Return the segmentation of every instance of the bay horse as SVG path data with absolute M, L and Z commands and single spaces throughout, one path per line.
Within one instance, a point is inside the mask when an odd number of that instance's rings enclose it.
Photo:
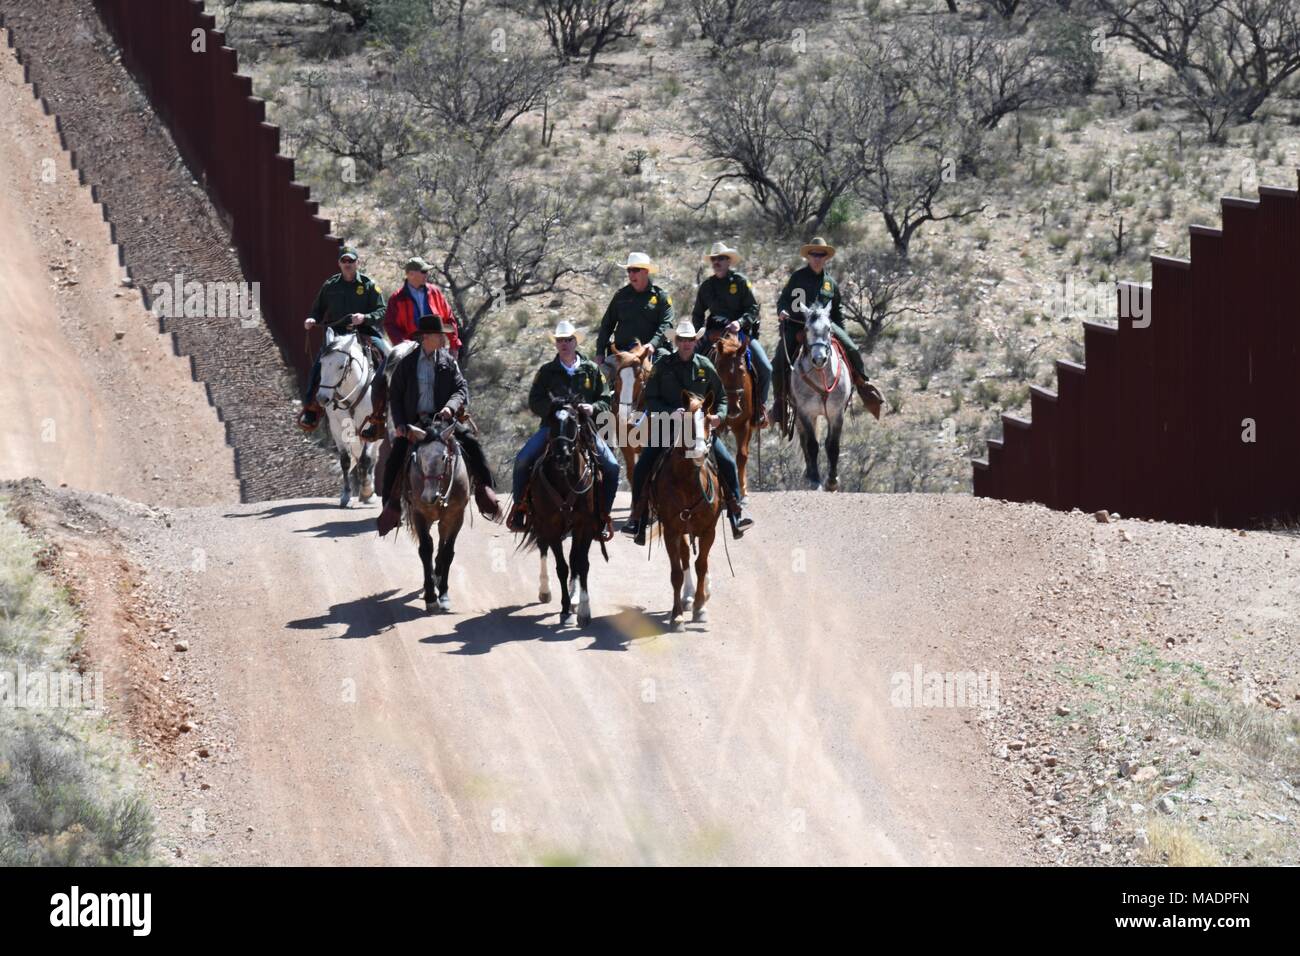
M 550 435 L 547 446 L 535 464 L 523 498 L 528 521 L 520 548 L 537 547 L 540 559 L 539 602 L 551 601 L 546 554 L 552 553 L 561 590 L 560 626 L 571 624 L 577 604 L 577 624 L 584 628 L 592 618 L 588 580 L 590 547 L 601 531 L 599 485 L 601 478 L 594 450 L 595 435 L 591 422 L 581 417 L 574 397 L 552 396 L 553 410 L 549 420 Z M 572 538 L 567 562 L 564 553 L 564 538 Z M 601 542 L 601 552 L 608 562 L 606 546 Z
M 748 344 L 733 333 L 727 333 L 713 343 L 714 362 L 727 394 L 728 413 L 718 430 L 719 437 L 729 431 L 736 439 L 736 460 L 742 502 L 747 496 L 747 465 L 750 441 L 756 429 L 753 417 L 755 406 L 755 382 L 747 361 Z
M 609 347 L 609 356 L 613 361 L 611 378 L 617 401 L 617 443 L 625 464 L 625 475 L 631 476 L 643 441 L 633 436 L 633 432 L 641 432 L 640 426 L 644 420 L 643 404 L 642 400 L 644 389 L 653 366 L 654 351 L 651 345 L 635 342 L 628 350 L 620 351 L 611 343 Z
M 346 508 L 355 494 L 364 503 L 370 502 L 374 494 L 374 474 L 379 442 L 365 442 L 358 434 L 372 410 L 372 385 L 375 373 L 369 350 L 355 333 L 337 336 L 327 329 L 326 347 L 321 357 L 321 372 L 317 400 L 325 410 L 342 473 L 342 486 L 339 499 L 339 506 Z
M 708 453 L 711 437 L 704 409 L 704 397 L 683 392 L 683 408 L 693 427 L 677 429 L 673 446 L 664 453 L 647 487 L 648 501 L 662 527 L 662 534 L 670 561 L 673 598 L 670 626 L 675 632 L 683 629 L 682 616 L 687 602 L 692 602 L 692 622 L 702 623 L 708 620 L 706 604 L 710 596 L 708 559 L 723 506 L 723 493 L 719 477 Z M 692 546 L 697 552 L 694 581 L 689 568 Z
M 424 575 L 423 594 L 426 610 L 451 611 L 448 576 L 454 556 L 456 539 L 461 529 L 470 495 L 469 475 L 454 434 L 456 425 L 436 422 L 429 432 L 419 428 L 407 428 L 414 446 L 408 463 L 401 476 L 403 511 L 407 525 L 417 540 Z M 438 531 L 438 546 L 435 560 L 431 530 L 436 524 Z
M 837 468 L 844 415 L 852 394 L 852 374 L 848 361 L 832 334 L 831 307 L 828 303 L 804 309 L 805 319 L 802 347 L 789 369 L 790 402 L 806 463 L 806 479 L 813 490 L 836 491 L 838 487 Z M 818 463 L 819 449 L 817 423 L 819 418 L 825 418 L 828 426 L 825 443 L 829 475 L 823 485 Z

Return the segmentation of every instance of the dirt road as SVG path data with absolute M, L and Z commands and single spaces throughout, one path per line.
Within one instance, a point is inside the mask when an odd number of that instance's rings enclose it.
M 755 495 L 759 529 L 731 549 L 735 579 L 720 548 L 715 553 L 713 627 L 662 634 L 669 595 L 666 559 L 619 541 L 591 577 L 595 619 L 588 628 L 557 630 L 557 604 L 537 605 L 537 557 L 515 554 L 509 535 L 482 522 L 464 532 L 453 571 L 453 615 L 424 616 L 414 543 L 376 540 L 372 509 L 345 511 L 315 500 L 182 513 L 173 519 L 171 563 L 203 565 L 192 577 L 192 655 L 223 729 L 198 736 L 227 739 L 230 757 L 202 762 L 200 802 L 222 858 L 283 863 L 467 864 L 572 860 L 609 863 L 1010 863 L 1020 859 L 1007 802 L 995 796 L 973 710 L 892 707 L 890 674 L 925 667 L 979 669 L 942 646 L 943 584 L 915 561 L 883 561 L 893 536 L 907 534 L 896 518 L 873 528 L 870 499 Z M 864 535 L 833 528 L 849 504 L 866 507 Z M 800 530 L 825 521 L 832 526 L 821 540 Z M 194 812 L 193 778 L 183 803 Z
M 203 387 L 193 380 L 188 363 L 174 354 L 169 337 L 159 333 L 156 319 L 143 308 L 139 293 L 122 285 L 124 276 L 100 208 L 79 181 L 60 145 L 53 118 L 43 114 L 11 50 L 0 45 L 0 208 L 0 235 L 5 236 L 5 266 L 0 271 L 0 337 L 10 358 L 0 375 L 0 478 L 38 476 L 50 483 L 113 492 L 147 503 L 203 503 L 239 499 L 239 490 L 224 428 L 208 403 Z

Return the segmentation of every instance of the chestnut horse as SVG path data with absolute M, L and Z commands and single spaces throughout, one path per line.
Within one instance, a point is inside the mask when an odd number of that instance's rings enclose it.
M 550 436 L 545 450 L 534 466 L 524 497 L 528 524 L 519 547 L 537 546 L 540 556 L 539 602 L 549 602 L 551 598 L 547 569 L 547 552 L 553 553 L 562 596 L 559 624 L 566 625 L 572 621 L 576 600 L 578 625 L 583 628 L 592 620 L 588 581 L 590 547 L 601 529 L 599 498 L 600 471 L 595 461 L 593 425 L 581 417 L 572 397 L 552 396 L 554 410 L 549 420 Z M 564 538 L 572 536 L 568 562 L 564 555 Z M 601 551 L 607 561 L 609 556 L 602 541 Z
M 742 501 L 747 497 L 747 467 L 750 440 L 754 433 L 755 383 L 747 361 L 747 345 L 733 333 L 727 333 L 713 343 L 712 358 L 727 394 L 728 414 L 718 430 L 719 437 L 730 430 L 736 441 L 736 460 Z
M 609 347 L 609 356 L 613 361 L 612 384 L 617 400 L 617 443 L 626 467 L 624 474 L 630 477 L 635 466 L 636 459 L 643 442 L 631 437 L 642 417 L 643 392 L 653 366 L 654 350 L 649 344 L 638 343 L 621 352 L 611 343 Z
M 706 604 L 710 595 L 709 587 L 708 558 L 723 505 L 722 485 L 708 453 L 710 439 L 702 397 L 683 393 L 687 422 L 694 427 L 678 429 L 673 447 L 664 453 L 647 488 L 648 502 L 661 524 L 663 537 L 670 560 L 674 602 L 670 620 L 671 630 L 682 631 L 685 604 L 693 599 L 692 622 L 707 622 Z M 697 552 L 694 582 L 689 568 L 692 545 Z

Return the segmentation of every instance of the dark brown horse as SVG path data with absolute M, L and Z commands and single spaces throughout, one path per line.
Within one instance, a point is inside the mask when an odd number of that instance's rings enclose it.
M 609 355 L 615 361 L 611 376 L 611 384 L 617 400 L 618 444 L 624 460 L 627 477 L 632 474 L 642 442 L 635 439 L 629 440 L 634 424 L 639 418 L 643 405 L 643 392 L 653 366 L 654 349 L 648 344 L 637 343 L 625 351 L 620 351 L 611 344 L 609 348 Z
M 432 431 L 424 433 L 419 429 L 411 429 L 415 446 L 404 474 L 403 503 L 407 526 L 419 541 L 418 548 L 424 571 L 424 599 L 427 611 L 437 610 L 445 612 L 451 609 L 448 578 L 457 536 L 463 524 L 465 511 L 470 495 L 470 484 L 467 470 L 454 435 L 456 425 L 437 423 Z M 437 525 L 439 538 L 436 561 L 433 557 L 431 528 Z
M 684 393 L 683 400 L 687 419 L 695 424 L 692 428 L 680 430 L 678 440 L 664 455 L 649 483 L 649 503 L 662 525 L 662 534 L 670 560 L 674 602 L 669 624 L 675 631 L 683 628 L 682 617 L 686 603 L 693 600 L 692 622 L 707 622 L 705 606 L 709 598 L 708 558 L 723 505 L 722 487 L 707 450 L 710 437 L 702 397 Z M 694 582 L 689 569 L 692 546 L 697 551 Z
M 713 358 L 727 395 L 728 414 L 718 431 L 720 435 L 729 431 L 735 437 L 736 447 L 735 456 L 742 500 L 747 496 L 747 465 L 750 441 L 755 429 L 754 419 L 755 385 L 754 378 L 748 367 L 746 345 L 733 333 L 727 333 L 713 343 Z
M 539 601 L 548 603 L 551 598 L 547 569 L 547 552 L 553 553 L 562 595 L 560 625 L 572 623 L 576 599 L 578 626 L 585 626 L 592 620 L 588 583 L 590 547 L 601 531 L 599 485 L 601 478 L 594 450 L 594 433 L 592 423 L 581 416 L 572 400 L 553 396 L 553 411 L 549 421 L 550 434 L 546 448 L 534 467 L 524 497 L 527 524 L 520 548 L 537 547 L 540 555 Z M 572 538 L 568 561 L 564 554 L 564 540 L 567 536 Z M 600 549 L 607 561 L 608 557 L 603 541 Z

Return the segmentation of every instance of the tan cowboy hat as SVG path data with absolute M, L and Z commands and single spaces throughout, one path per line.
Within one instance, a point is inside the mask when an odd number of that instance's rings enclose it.
M 741 258 L 737 250 L 729 247 L 723 242 L 719 241 L 713 244 L 705 257 L 705 262 L 710 262 L 714 257 L 721 256 L 727 256 L 733 266 L 737 264 Z
M 696 329 L 690 317 L 683 317 L 678 323 L 673 332 L 674 338 L 699 338 L 704 332 L 704 328 Z
M 551 334 L 552 340 L 557 340 L 561 338 L 573 337 L 580 342 L 583 334 L 570 320 L 565 319 L 561 319 Z
M 648 255 L 638 252 L 632 252 L 628 254 L 626 262 L 617 264 L 620 268 L 643 268 L 652 274 L 658 272 L 657 267 L 652 261 Z
M 800 257 L 807 257 L 810 252 L 817 251 L 825 252 L 827 259 L 833 258 L 835 254 L 836 248 L 826 243 L 824 237 L 816 236 L 808 243 L 800 247 L 799 251 Z

